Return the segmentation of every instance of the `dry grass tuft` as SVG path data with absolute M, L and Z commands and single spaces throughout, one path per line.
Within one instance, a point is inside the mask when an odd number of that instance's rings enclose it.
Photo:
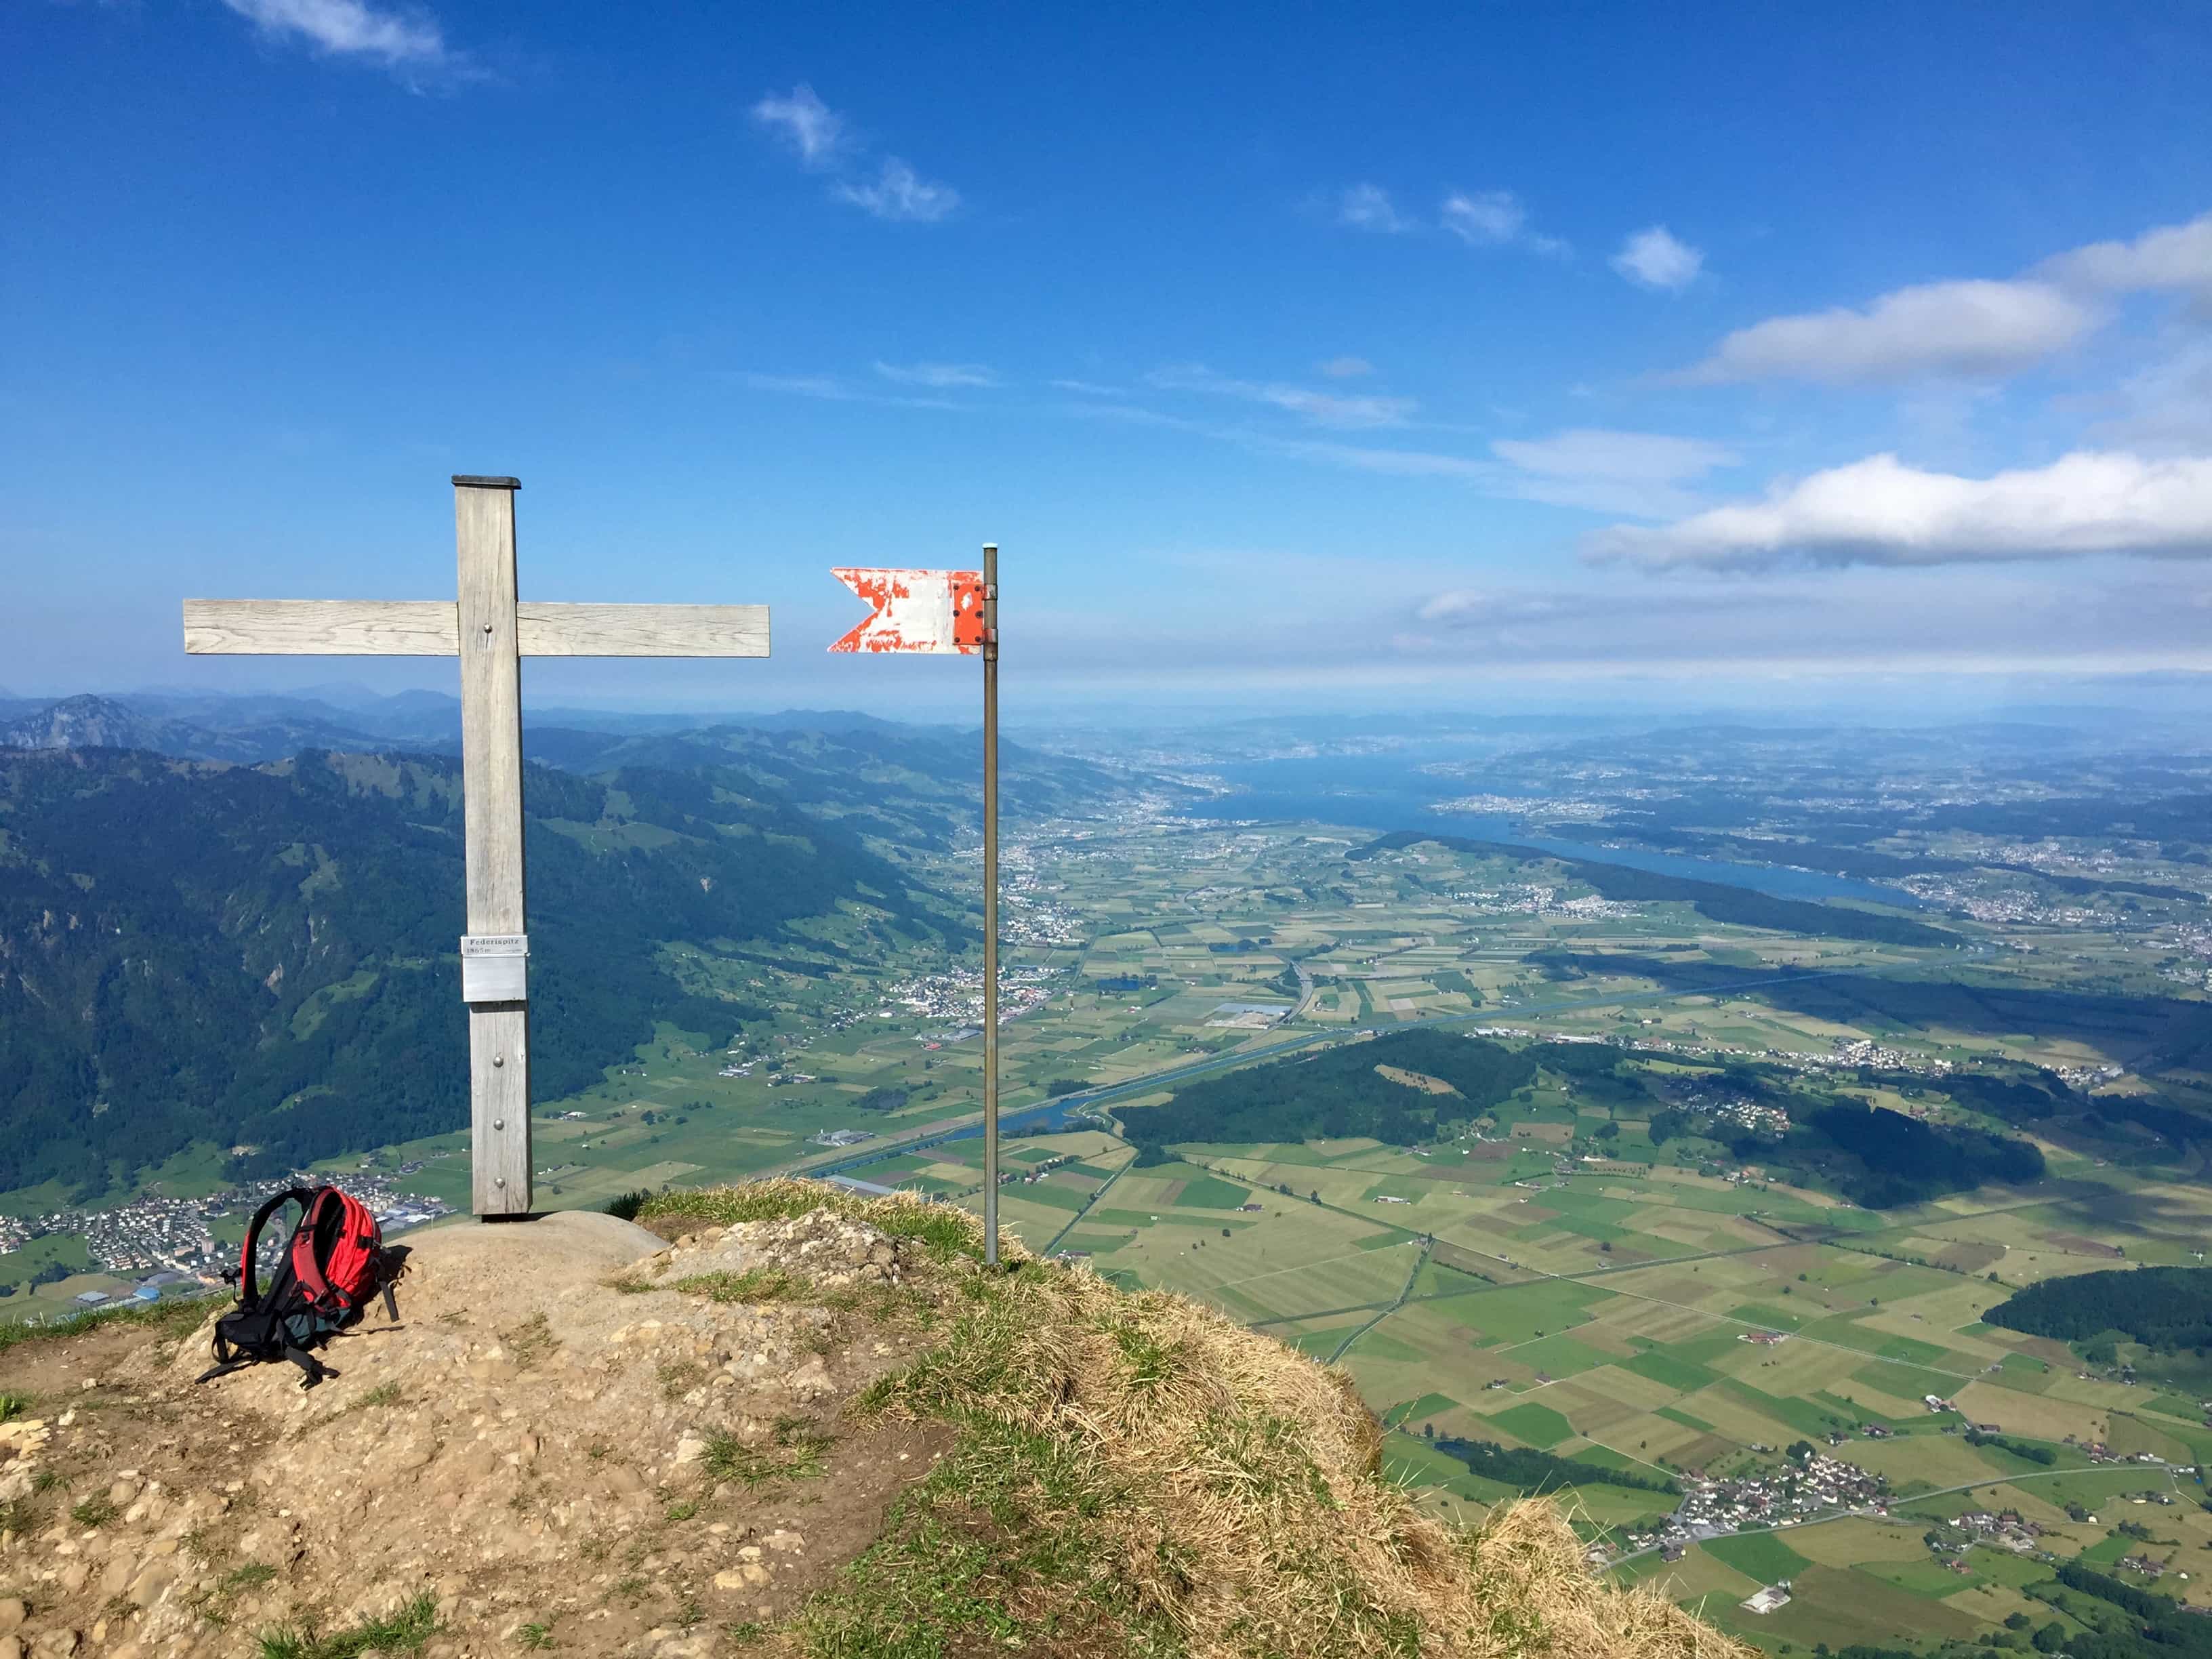
M 720 1222 L 828 1206 L 891 1231 L 924 1237 L 951 1268 L 955 1316 L 931 1349 L 852 1402 L 852 1415 L 956 1425 L 961 1445 L 893 1514 L 884 1537 L 799 1626 L 811 1652 L 848 1656 L 965 1650 L 975 1639 L 1097 1654 L 1463 1656 L 1468 1659 L 1744 1659 L 1750 1650 L 1683 1613 L 1652 1586 L 1620 1590 L 1589 1572 L 1581 1542 L 1551 1501 L 1518 1502 L 1470 1533 L 1425 1516 L 1380 1471 L 1381 1430 L 1346 1377 L 1176 1294 L 1121 1291 L 1091 1273 L 1030 1261 L 998 1277 L 977 1271 L 978 1224 L 950 1206 L 865 1197 L 789 1181 L 662 1200 Z
M 893 1238 L 914 1238 L 939 1261 L 962 1257 L 980 1262 L 984 1249 L 981 1221 L 959 1208 L 906 1194 L 880 1199 L 826 1184 L 791 1177 L 776 1177 L 735 1187 L 662 1192 L 641 1202 L 635 1218 L 666 1233 L 680 1220 L 726 1226 L 754 1220 L 796 1218 L 826 1209 L 848 1219 L 865 1220 Z M 1032 1259 L 1018 1240 L 1002 1237 L 1002 1258 L 1011 1265 Z

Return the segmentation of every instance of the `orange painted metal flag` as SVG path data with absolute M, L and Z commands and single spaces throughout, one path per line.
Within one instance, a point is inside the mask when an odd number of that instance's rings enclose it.
M 831 653 L 879 652 L 980 654 L 985 643 L 984 587 L 981 574 L 975 571 L 834 568 L 831 574 L 872 606 L 872 613 L 828 647 Z

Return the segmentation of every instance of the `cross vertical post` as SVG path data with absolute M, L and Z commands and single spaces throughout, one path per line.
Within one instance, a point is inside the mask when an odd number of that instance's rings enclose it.
M 497 986 L 470 986 L 471 947 L 513 954 L 526 963 L 518 598 L 514 477 L 455 476 L 455 498 L 468 943 L 464 945 L 464 994 L 467 1001 L 471 1086 L 472 1208 L 481 1217 L 527 1216 L 532 1197 L 527 994 L 520 978 Z
M 998 940 L 999 863 L 998 788 L 998 721 L 997 545 L 983 547 L 983 791 L 982 819 L 983 852 L 984 1103 L 986 1266 L 999 1266 L 998 1218 L 1000 1170 L 999 1096 L 1000 1050 Z
M 458 601 L 185 599 L 182 609 L 185 650 L 193 654 L 459 656 L 460 669 L 467 931 L 460 939 L 461 990 L 469 1024 L 473 1209 L 485 1220 L 526 1218 L 532 1201 L 526 933 L 520 657 L 769 657 L 769 612 L 762 605 L 568 603 L 518 600 L 514 477 L 454 475 Z

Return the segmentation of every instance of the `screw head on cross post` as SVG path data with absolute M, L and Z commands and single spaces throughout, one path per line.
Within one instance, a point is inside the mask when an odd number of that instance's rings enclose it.
M 1000 1265 L 998 1215 L 1000 1186 L 998 906 L 999 888 L 997 544 L 986 544 L 981 570 L 833 568 L 832 574 L 872 606 L 870 614 L 828 647 L 832 653 L 884 653 L 981 655 L 983 671 L 983 773 L 981 812 L 983 870 L 983 1024 L 984 1242 L 986 1267 Z

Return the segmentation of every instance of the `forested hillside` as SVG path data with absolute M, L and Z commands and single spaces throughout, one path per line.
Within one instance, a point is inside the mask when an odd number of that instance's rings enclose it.
M 1159 1160 L 1164 1146 L 1177 1142 L 1286 1142 L 1360 1135 L 1406 1146 L 1435 1137 L 1439 1122 L 1467 1122 L 1535 1077 L 1536 1055 L 1482 1039 L 1415 1029 L 1207 1079 L 1181 1089 L 1164 1104 L 1123 1109 L 1117 1113 L 1127 1138 L 1143 1149 L 1139 1163 Z M 1382 1066 L 1449 1086 L 1447 1093 L 1386 1076 Z
M 2212 1268 L 2148 1266 L 2051 1279 L 2018 1293 L 1984 1315 L 1986 1322 L 2037 1335 L 2077 1342 L 2117 1330 L 2157 1352 L 2212 1352 Z
M 464 922 L 458 763 L 441 757 L 308 753 L 270 766 L 228 768 L 95 749 L 0 756 L 0 1190 L 55 1177 L 96 1189 L 104 1175 L 155 1163 L 197 1141 L 259 1147 L 246 1168 L 282 1169 L 311 1157 L 454 1128 L 465 1120 L 465 1029 L 455 949 Z M 637 768 L 588 776 L 536 766 L 526 782 L 532 921 L 534 1092 L 548 1098 L 590 1085 L 664 1019 L 720 1041 L 763 1010 L 690 994 L 659 963 L 663 941 L 761 940 L 851 900 L 872 908 L 880 927 L 909 937 L 943 931 L 945 907 L 916 897 L 896 867 L 770 796 L 735 794 L 698 776 Z

